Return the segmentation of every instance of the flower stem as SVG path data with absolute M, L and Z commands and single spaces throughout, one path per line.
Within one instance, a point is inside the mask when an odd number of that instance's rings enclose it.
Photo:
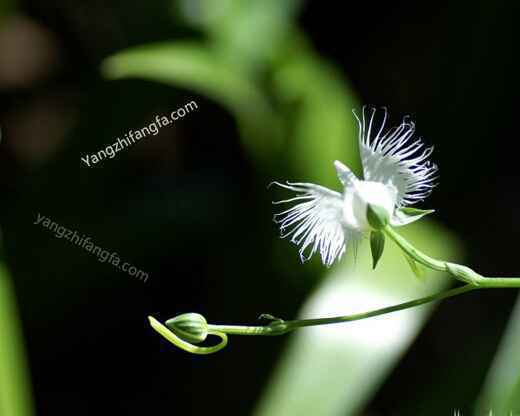
M 328 318 L 308 319 L 292 321 L 288 321 L 287 324 L 293 329 L 303 327 L 314 326 L 347 322 L 365 319 L 406 309 L 422 305 L 430 302 L 442 300 L 468 292 L 477 288 L 477 287 L 471 284 L 466 284 L 466 285 L 455 288 L 435 294 L 409 301 L 399 304 L 370 311 L 356 314 Z
M 227 335 L 260 336 L 276 336 L 281 335 L 299 328 L 332 324 L 348 322 L 365 319 L 406 309 L 455 296 L 478 288 L 470 283 L 469 284 L 432 295 L 395 305 L 366 312 L 342 316 L 326 318 L 285 321 L 281 319 L 274 319 L 269 324 L 261 326 L 221 325 L 207 324 L 207 331 L 208 335 L 217 335 L 221 340 L 218 344 L 207 347 L 196 345 L 189 342 L 179 334 L 162 324 L 150 315 L 149 320 L 151 327 L 167 340 L 179 348 L 191 353 L 205 355 L 214 353 L 224 348 L 227 344 Z
M 416 248 L 409 242 L 392 228 L 388 226 L 382 231 L 391 239 L 408 255 L 413 259 L 418 262 L 429 268 L 440 271 L 445 271 L 450 273 L 459 280 L 479 288 L 520 288 L 520 278 L 512 277 L 508 278 L 498 277 L 487 277 L 483 276 L 466 266 L 458 264 L 435 259 L 425 254 Z
M 173 329 L 166 327 L 152 317 L 149 317 L 151 326 L 165 338 L 178 347 L 186 351 L 197 354 L 210 354 L 218 351 L 227 345 L 227 335 L 260 336 L 274 336 L 281 335 L 299 328 L 350 322 L 369 318 L 415 307 L 431 302 L 445 299 L 478 289 L 501 288 L 520 288 L 520 278 L 495 278 L 483 276 L 466 266 L 436 259 L 427 255 L 416 248 L 390 226 L 386 226 L 382 231 L 392 240 L 409 256 L 418 263 L 434 270 L 448 272 L 466 285 L 461 286 L 435 294 L 391 306 L 360 313 L 342 316 L 322 318 L 285 321 L 281 319 L 270 317 L 271 322 L 266 325 L 255 326 L 207 324 L 205 318 L 200 316 L 190 325 L 176 329 L 173 321 Z M 220 341 L 217 345 L 206 347 L 192 344 L 185 339 L 186 332 L 194 324 L 197 328 L 195 335 L 200 335 L 201 330 L 209 335 L 219 336 Z
M 421 264 L 432 269 L 439 271 L 448 271 L 446 264 L 446 262 L 439 260 L 433 258 L 425 254 L 416 248 L 403 237 L 399 234 L 390 226 L 386 226 L 383 230 L 386 235 L 391 239 L 406 253 L 416 261 Z
M 479 286 L 482 288 L 520 288 L 520 278 L 510 277 L 506 278 L 498 277 L 485 277 L 479 281 Z

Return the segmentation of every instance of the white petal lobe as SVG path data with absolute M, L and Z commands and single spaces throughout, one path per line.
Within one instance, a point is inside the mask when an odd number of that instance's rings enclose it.
M 397 207 L 413 204 L 426 198 L 430 193 L 434 185 L 437 167 L 427 160 L 433 151 L 433 147 L 427 148 L 420 139 L 413 139 L 415 128 L 414 123 L 404 118 L 400 125 L 384 132 L 387 116 L 387 110 L 383 108 L 383 115 L 382 120 L 376 121 L 376 108 L 363 108 L 361 119 L 354 113 L 359 124 L 359 143 L 365 180 L 379 182 L 394 186 L 397 190 Z
M 346 188 L 354 186 L 358 180 L 353 172 L 346 166 L 341 162 L 336 160 L 334 163 L 336 170 L 338 178 L 344 187 Z
M 291 183 L 283 184 L 274 182 L 279 186 L 292 191 L 297 192 L 297 196 L 288 200 L 275 202 L 275 204 L 298 202 L 297 204 L 285 211 L 275 215 L 274 220 L 280 227 L 282 237 L 289 237 L 292 242 L 300 246 L 300 254 L 302 261 L 308 260 L 313 254 L 319 251 L 323 262 L 326 266 L 331 266 L 335 260 L 341 258 L 346 249 L 345 231 L 342 222 L 342 212 L 343 200 L 341 194 L 318 185 L 307 183 Z

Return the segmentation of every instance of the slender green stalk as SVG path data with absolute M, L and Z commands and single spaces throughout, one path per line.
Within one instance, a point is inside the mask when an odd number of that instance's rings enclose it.
M 506 278 L 490 277 L 486 277 L 479 281 L 479 286 L 482 288 L 520 288 L 520 278 L 510 277 Z
M 260 336 L 277 336 L 300 328 L 350 322 L 365 319 L 398 311 L 445 299 L 478 289 L 503 288 L 520 288 L 520 278 L 497 278 L 485 277 L 466 266 L 433 258 L 420 251 L 388 225 L 380 229 L 410 257 L 415 261 L 431 269 L 450 273 L 457 279 L 465 283 L 465 285 L 424 297 L 398 304 L 365 312 L 342 316 L 287 321 L 275 318 L 269 318 L 272 322 L 261 326 L 221 325 L 207 324 L 205 318 L 197 314 L 184 314 L 166 322 L 166 327 L 153 318 L 149 317 L 152 327 L 164 337 L 178 347 L 186 351 L 197 354 L 210 354 L 224 348 L 227 344 L 227 335 Z M 195 344 L 205 340 L 208 335 L 214 335 L 222 339 L 217 345 L 209 347 L 202 347 Z
M 261 336 L 266 335 L 279 335 L 277 334 L 273 334 L 273 330 L 271 329 L 269 325 L 261 326 L 254 326 L 232 325 L 216 325 L 208 324 L 208 331 L 215 331 L 225 333 L 231 335 Z
M 286 322 L 293 329 L 304 327 L 331 324 L 361 320 L 410 308 L 418 306 L 435 301 L 439 301 L 445 299 L 465 293 L 477 288 L 473 285 L 468 284 L 455 288 L 432 295 L 410 301 L 395 305 L 362 313 L 328 318 L 310 319 L 292 321 Z
M 194 332 L 209 335 L 216 335 L 222 339 L 216 346 L 202 347 L 189 342 L 181 338 L 185 332 L 181 333 L 174 325 L 169 328 L 150 316 L 149 320 L 153 329 L 174 345 L 188 352 L 196 354 L 210 354 L 219 351 L 227 345 L 227 335 L 258 336 L 275 336 L 282 335 L 299 328 L 350 322 L 365 319 L 406 309 L 425 304 L 434 301 L 438 301 L 465 293 L 478 288 L 477 286 L 469 284 L 432 295 L 395 305 L 361 313 L 327 318 L 294 320 L 290 321 L 285 321 L 281 319 L 273 319 L 269 324 L 261 326 L 223 325 L 208 324 L 199 318 L 191 322 Z
M 411 257 L 419 263 L 434 270 L 441 271 L 448 271 L 446 266 L 446 262 L 439 260 L 433 258 L 423 253 L 417 249 L 403 237 L 399 234 L 392 228 L 390 226 L 386 226 L 383 230 L 386 235 L 391 239 L 405 252 Z
M 342 323 L 356 321 L 415 307 L 434 301 L 438 301 L 465 293 L 477 288 L 474 285 L 468 284 L 459 287 L 421 298 L 395 305 L 365 312 L 348 315 L 325 318 L 293 320 L 291 321 L 275 320 L 269 324 L 264 326 L 243 326 L 221 325 L 208 325 L 209 331 L 216 331 L 229 334 L 240 335 L 249 335 L 266 336 L 281 335 L 299 328 Z
M 445 271 L 450 273 L 459 280 L 476 286 L 482 288 L 520 288 L 520 278 L 514 277 L 505 278 L 501 277 L 487 277 L 483 276 L 466 266 L 435 259 L 425 254 L 416 248 L 390 226 L 386 226 L 383 231 L 391 239 L 408 255 L 413 259 L 418 262 L 429 268 L 440 271 Z

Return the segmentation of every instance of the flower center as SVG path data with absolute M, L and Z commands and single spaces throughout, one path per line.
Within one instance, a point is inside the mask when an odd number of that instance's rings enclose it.
M 370 181 L 365 181 L 359 180 L 352 186 L 346 189 L 344 196 L 343 213 L 343 220 L 348 227 L 358 231 L 370 231 L 371 229 L 367 219 L 367 204 L 376 205 L 386 210 L 390 219 L 393 215 L 397 197 L 397 191 L 395 187 L 378 182 Z

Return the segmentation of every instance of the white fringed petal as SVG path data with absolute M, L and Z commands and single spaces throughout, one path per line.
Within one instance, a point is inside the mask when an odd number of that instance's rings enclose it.
M 313 254 L 319 251 L 323 262 L 326 266 L 331 266 L 336 259 L 340 259 L 346 250 L 347 237 L 353 233 L 343 227 L 342 222 L 343 199 L 341 194 L 321 186 L 309 183 L 291 183 L 283 184 L 275 182 L 279 186 L 298 193 L 296 197 L 283 201 L 275 202 L 275 204 L 298 202 L 298 203 L 282 213 L 276 214 L 274 219 L 280 226 L 282 237 L 290 237 L 290 241 L 300 246 L 300 254 L 302 261 L 308 260 Z
M 293 198 L 275 203 L 295 203 L 292 207 L 281 213 L 275 215 L 274 221 L 280 225 L 282 237 L 289 237 L 292 242 L 300 246 L 300 255 L 303 262 L 319 251 L 324 265 L 330 266 L 345 253 L 347 245 L 352 245 L 355 251 L 363 236 L 372 230 L 367 218 L 368 205 L 375 205 L 385 210 L 393 226 L 401 226 L 417 220 L 429 212 L 404 208 L 427 197 L 433 188 L 437 167 L 427 160 L 434 148 L 426 148 L 420 139 L 412 139 L 415 129 L 414 124 L 404 118 L 400 125 L 384 132 L 387 116 L 386 108 L 381 122 L 375 122 L 375 108 L 369 109 L 368 118 L 364 107 L 361 119 L 354 113 L 359 124 L 359 143 L 364 175 L 363 180 L 357 178 L 348 167 L 337 160 L 334 164 L 338 177 L 344 188 L 342 194 L 311 183 L 274 183 L 298 194 Z
M 433 147 L 427 148 L 420 139 L 412 139 L 415 129 L 414 123 L 404 119 L 400 125 L 384 132 L 387 116 L 387 110 L 383 109 L 384 113 L 382 121 L 378 122 L 375 119 L 376 108 L 363 108 L 361 119 L 354 113 L 359 124 L 359 144 L 365 180 L 379 182 L 394 186 L 397 190 L 397 199 L 396 203 L 398 207 L 409 205 L 422 200 L 428 196 L 433 188 L 437 167 L 427 160 L 433 151 Z

